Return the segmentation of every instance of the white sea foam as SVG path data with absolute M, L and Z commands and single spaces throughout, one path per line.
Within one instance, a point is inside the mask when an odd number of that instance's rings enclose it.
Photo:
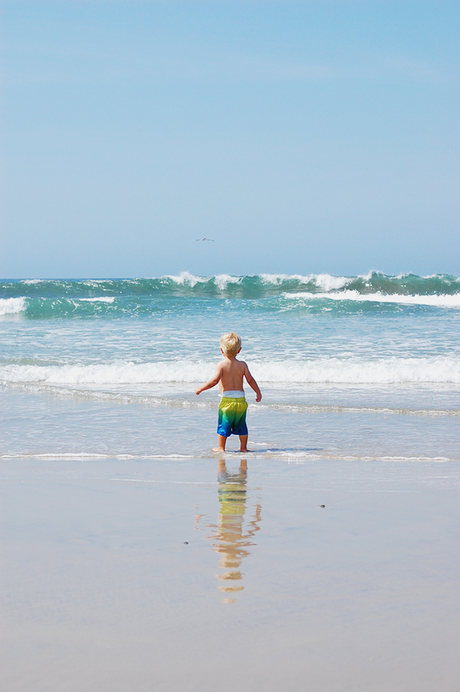
M 300 384 L 324 384 L 328 383 L 345 384 L 360 384 L 447 383 L 460 383 L 460 362 L 453 358 L 440 357 L 426 358 L 399 358 L 394 357 L 371 360 L 367 360 L 363 358 L 347 359 L 332 358 L 323 360 L 319 359 L 306 362 L 286 361 L 277 363 L 251 364 L 251 369 L 255 377 L 262 382 Z
M 286 299 L 291 299 L 309 301 L 323 299 L 339 301 L 372 302 L 413 305 L 422 305 L 436 307 L 448 307 L 455 308 L 460 307 L 460 293 L 450 295 L 446 294 L 442 295 L 406 295 L 394 294 L 388 295 L 378 292 L 371 294 L 361 294 L 356 291 L 349 290 L 335 293 L 286 293 L 282 295 Z
M 251 369 L 256 379 L 262 383 L 301 385 L 330 383 L 355 385 L 366 384 L 449 384 L 460 384 L 460 363 L 458 359 L 446 357 L 418 358 L 401 358 L 394 357 L 371 360 L 362 358 L 341 358 L 318 359 L 309 361 L 251 362 Z M 164 362 L 136 364 L 131 362 L 118 362 L 106 364 L 50 366 L 28 365 L 7 365 L 0 368 L 0 381 L 6 384 L 31 384 L 71 386 L 137 385 L 141 384 L 182 383 L 194 384 L 208 379 L 214 368 L 214 363 L 206 362 Z
M 45 366 L 25 365 L 10 365 L 0 368 L 0 381 L 15 383 L 36 383 L 60 385 L 93 385 L 171 383 L 176 382 L 193 383 L 208 379 L 210 374 L 216 365 L 205 363 L 186 364 L 171 362 L 164 362 L 137 364 L 130 362 L 117 362 L 108 364 L 84 365 Z
M 6 315 L 17 314 L 22 312 L 26 310 L 26 300 L 23 296 L 18 298 L 14 298 L 0 299 L 0 316 Z
M 275 285 L 279 285 L 286 281 L 296 281 L 301 284 L 307 284 L 315 280 L 317 276 L 327 276 L 325 275 L 303 275 L 295 274 L 291 275 L 287 274 L 268 274 L 264 273 L 259 275 L 263 282 L 267 284 Z
M 350 462 L 361 461 L 369 462 L 410 463 L 446 463 L 459 460 L 454 456 L 428 456 L 424 455 L 414 456 L 394 456 L 378 454 L 346 454 L 336 451 L 332 452 L 296 449 L 261 449 L 250 452 L 252 459 L 267 458 L 273 458 L 282 460 L 288 463 L 301 464 L 320 459 Z M 0 459 L 5 460 L 37 459 L 54 461 L 63 460 L 69 461 L 118 460 L 165 460 L 178 461 L 201 458 L 205 459 L 210 457 L 210 453 L 200 454 L 138 454 L 85 452 L 57 452 L 51 451 L 47 453 L 8 453 L 0 454 Z M 109 480 L 114 482 L 163 484 L 167 483 L 177 485 L 203 485 L 202 481 L 171 480 L 167 481 L 163 479 L 127 478 L 114 477 Z M 240 456 L 240 452 L 228 450 L 220 455 L 230 459 Z M 252 447 L 259 446 L 256 442 L 250 440 L 248 444 Z M 277 487 L 289 488 L 290 486 L 277 483 Z M 395 490 L 391 492 L 412 492 L 404 490 Z
M 345 277 L 340 277 L 332 276 L 328 274 L 320 274 L 313 277 L 317 286 L 328 292 L 333 290 L 337 290 L 344 287 L 351 280 Z
M 94 297 L 90 298 L 81 298 L 78 300 L 89 302 L 96 302 L 113 303 L 115 299 L 115 297 Z
M 376 454 L 344 454 L 344 452 L 315 450 L 279 449 L 266 449 L 264 450 L 258 450 L 251 454 L 251 458 L 266 457 L 271 457 L 284 459 L 290 463 L 301 464 L 312 460 L 323 459 L 354 462 L 355 461 L 378 462 L 418 462 L 445 463 L 451 461 L 457 461 L 457 457 L 433 456 L 395 456 Z M 415 492 L 404 490 L 392 490 L 392 492 Z M 277 487 L 290 487 L 288 486 L 281 486 L 277 483 Z M 250 446 L 254 446 L 253 442 L 249 441 Z M 232 452 L 225 453 L 230 456 Z
M 180 285 L 189 284 L 193 288 L 196 284 L 201 283 L 206 283 L 210 279 L 207 277 L 200 277 L 192 274 L 187 271 L 183 271 L 179 276 L 167 275 L 162 278 L 168 278 L 172 280 L 176 283 Z
M 369 281 L 372 277 L 374 275 L 379 275 L 383 276 L 383 273 L 377 270 L 370 270 L 367 274 L 359 275 L 356 276 L 366 281 Z
M 308 283 L 308 277 L 303 277 L 300 275 L 275 274 L 268 274 L 264 273 L 259 275 L 263 282 L 267 284 L 278 285 L 285 281 L 290 279 L 295 280 L 302 282 L 302 279 L 306 279 L 305 283 Z
M 241 277 L 235 277 L 230 275 L 224 274 L 214 276 L 214 281 L 220 290 L 225 290 L 228 284 L 241 283 Z
M 284 274 L 261 274 L 260 277 L 265 284 L 279 285 L 286 281 L 296 281 L 300 284 L 304 284 L 313 283 L 317 286 L 325 291 L 337 290 L 347 285 L 351 279 L 344 277 L 338 277 L 327 274 L 318 274 L 302 275 L 296 274 L 292 275 Z

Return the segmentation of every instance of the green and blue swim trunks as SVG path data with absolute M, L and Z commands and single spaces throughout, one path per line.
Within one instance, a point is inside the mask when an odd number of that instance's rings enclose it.
M 229 391 L 223 392 L 218 412 L 218 421 L 217 434 L 228 438 L 231 434 L 240 435 L 248 435 L 248 429 L 246 423 L 246 413 L 248 406 L 243 391 Z

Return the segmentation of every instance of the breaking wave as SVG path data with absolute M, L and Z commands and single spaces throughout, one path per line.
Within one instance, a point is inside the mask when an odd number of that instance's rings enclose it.
M 276 385 L 341 384 L 353 385 L 376 384 L 460 384 L 460 362 L 454 357 L 439 356 L 428 358 L 408 358 L 394 357 L 371 360 L 363 358 L 340 358 L 314 359 L 307 361 L 251 362 L 251 371 L 260 383 Z M 207 380 L 214 367 L 213 362 L 180 362 L 170 361 L 139 363 L 118 361 L 111 363 L 63 365 L 27 365 L 11 364 L 0 367 L 0 382 L 4 384 L 34 384 L 67 386 L 148 385 L 175 383 L 193 384 Z
M 193 299 L 200 301 L 223 300 L 257 302 L 257 308 L 284 310 L 289 302 L 300 309 L 309 308 L 330 310 L 334 304 L 342 310 L 356 310 L 356 304 L 367 310 L 375 310 L 397 306 L 419 306 L 433 308 L 460 308 L 460 278 L 455 276 L 442 274 L 424 277 L 412 274 L 392 276 L 375 271 L 364 276 L 347 277 L 324 274 L 292 275 L 278 274 L 263 274 L 255 276 L 234 276 L 223 274 L 204 278 L 183 271 L 180 275 L 146 279 L 69 280 L 38 280 L 4 281 L 0 283 L 0 316 L 19 315 L 26 319 L 38 319 L 143 315 L 166 309 L 180 310 Z
M 0 299 L 0 316 L 19 314 L 26 310 L 26 300 L 22 297 L 17 298 L 6 298 Z

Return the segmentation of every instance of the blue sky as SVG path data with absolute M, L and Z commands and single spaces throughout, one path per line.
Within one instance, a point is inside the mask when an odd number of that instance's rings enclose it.
M 1 100 L 2 220 L 0 273 L 3 278 L 157 276 L 186 270 L 199 274 L 253 274 L 262 272 L 356 274 L 375 269 L 390 273 L 460 273 L 460 102 L 460 6 L 458 2 L 327 1 L 308 2 L 233 0 L 146 2 L 4 0 L 2 4 L 2 96 Z M 212 243 L 195 242 L 202 237 L 215 239 Z

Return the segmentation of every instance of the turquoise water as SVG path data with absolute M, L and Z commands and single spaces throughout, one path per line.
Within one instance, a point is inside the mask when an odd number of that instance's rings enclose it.
M 7 423 L 3 428 L 0 453 L 5 456 L 54 455 L 149 456 L 208 454 L 214 442 L 218 391 L 194 395 L 195 384 L 208 380 L 220 356 L 219 339 L 224 331 L 235 330 L 243 337 L 243 354 L 263 391 L 263 402 L 256 405 L 252 391 L 248 391 L 250 441 L 256 453 L 300 461 L 313 458 L 368 459 L 459 460 L 458 446 L 460 414 L 460 278 L 446 275 L 391 277 L 376 272 L 363 277 L 261 275 L 252 277 L 196 277 L 186 273 L 176 277 L 116 280 L 10 281 L 0 282 L 0 393 Z

